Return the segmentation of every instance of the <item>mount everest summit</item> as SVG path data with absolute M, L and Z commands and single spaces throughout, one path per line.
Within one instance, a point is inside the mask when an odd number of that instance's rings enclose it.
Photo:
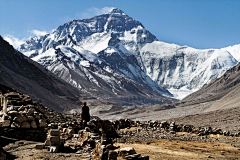
M 131 18 L 119 9 L 115 8 L 106 14 L 87 19 L 74 20 L 60 26 L 51 33 L 40 37 L 33 37 L 20 46 L 18 50 L 28 57 L 39 63 L 52 72 L 83 92 L 89 94 L 98 99 L 107 99 L 116 101 L 123 105 L 138 104 L 148 104 L 172 102 L 176 100 L 167 97 L 174 97 L 180 99 L 204 86 L 213 79 L 221 76 L 224 72 L 237 64 L 240 59 L 238 55 L 238 45 L 221 49 L 212 49 L 200 50 L 185 46 L 161 42 L 153 35 L 139 22 Z

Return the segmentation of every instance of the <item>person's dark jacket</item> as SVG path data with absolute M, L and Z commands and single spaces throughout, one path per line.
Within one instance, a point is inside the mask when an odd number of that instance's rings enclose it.
M 87 122 L 91 121 L 90 120 L 89 107 L 85 105 L 82 106 L 82 111 L 81 116 L 82 120 L 85 120 Z

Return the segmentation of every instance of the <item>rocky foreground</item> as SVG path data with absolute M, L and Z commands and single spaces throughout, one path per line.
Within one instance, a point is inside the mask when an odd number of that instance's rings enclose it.
M 170 121 L 147 121 L 143 122 L 137 121 L 132 121 L 128 119 L 123 119 L 111 121 L 107 120 L 102 120 L 97 117 L 92 116 L 91 121 L 87 123 L 81 120 L 79 114 L 73 114 L 65 115 L 54 111 L 36 102 L 32 101 L 32 97 L 16 92 L 9 92 L 2 95 L 4 98 L 3 109 L 0 120 L 0 159 L 93 159 L 106 160 L 129 159 L 141 159 L 143 160 L 154 159 L 237 159 L 240 155 L 240 132 L 230 132 L 216 127 L 214 128 L 210 126 L 195 127 L 192 125 L 186 125 L 177 123 Z
M 113 122 L 101 120 L 91 120 L 83 130 L 83 128 L 76 131 L 77 126 L 73 125 L 68 127 L 61 124 L 54 124 L 48 127 L 48 134 L 45 141 L 40 143 L 35 141 L 10 138 L 5 137 L 6 135 L 1 137 L 1 145 L 5 151 L 3 150 L 1 154 L 3 160 L 4 156 L 10 159 L 94 159 L 145 159 L 225 159 L 238 159 L 240 154 L 240 135 L 223 132 L 219 129 L 215 129 L 205 128 L 197 129 L 192 126 L 179 126 L 165 121 L 160 123 L 155 122 L 137 123 L 127 120 L 120 120 Z M 65 144 L 60 144 L 62 140 Z M 56 127 L 60 129 L 51 129 Z

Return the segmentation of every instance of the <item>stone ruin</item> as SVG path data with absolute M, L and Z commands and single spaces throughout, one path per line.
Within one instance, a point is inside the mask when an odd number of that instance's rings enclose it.
M 45 128 L 47 127 L 47 119 L 45 115 L 38 109 L 43 108 L 45 108 L 43 106 L 37 103 L 32 101 L 32 98 L 27 95 L 23 95 L 19 93 L 14 92 L 10 92 L 10 93 L 5 94 L 1 101 L 3 104 L 3 108 L 2 112 L 0 116 L 0 127 L 4 127 L 2 134 L 7 136 L 21 139 L 34 140 L 44 140 L 46 137 L 46 132 Z

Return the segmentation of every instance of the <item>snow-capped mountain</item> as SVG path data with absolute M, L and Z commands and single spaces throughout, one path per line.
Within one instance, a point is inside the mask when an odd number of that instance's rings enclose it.
M 236 44 L 238 45 L 231 46 L 224 48 L 221 49 L 227 51 L 230 53 L 231 53 L 234 58 L 239 62 L 240 62 L 240 44 Z
M 162 86 L 166 87 L 168 89 L 179 98 L 183 98 L 187 95 L 199 89 L 203 86 L 209 83 L 211 80 L 221 76 L 224 72 L 236 65 L 238 61 L 227 51 L 223 49 L 212 49 L 200 50 L 185 46 L 180 46 L 173 44 L 169 44 L 162 42 L 155 41 L 147 44 L 141 49 L 142 60 L 146 68 L 147 75 L 148 75 L 155 81 Z
M 17 49 L 26 55 L 44 66 L 48 69 L 74 86 L 98 97 L 100 93 L 109 93 L 107 97 L 111 99 L 113 92 L 116 96 L 131 93 L 131 96 L 143 94 L 145 96 L 149 95 L 154 96 L 156 92 L 164 95 L 171 96 L 173 95 L 178 98 L 182 98 L 191 93 L 199 89 L 213 79 L 220 76 L 228 69 L 232 67 L 237 63 L 236 56 L 231 56 L 231 49 L 218 49 L 200 50 L 185 46 L 179 46 L 158 41 L 140 22 L 131 18 L 119 9 L 115 8 L 111 12 L 88 19 L 74 20 L 60 26 L 53 32 L 44 36 L 32 38 L 22 45 Z M 97 87 L 92 90 L 84 86 L 90 81 L 92 85 Z M 131 84 L 132 88 L 128 86 L 125 84 Z

